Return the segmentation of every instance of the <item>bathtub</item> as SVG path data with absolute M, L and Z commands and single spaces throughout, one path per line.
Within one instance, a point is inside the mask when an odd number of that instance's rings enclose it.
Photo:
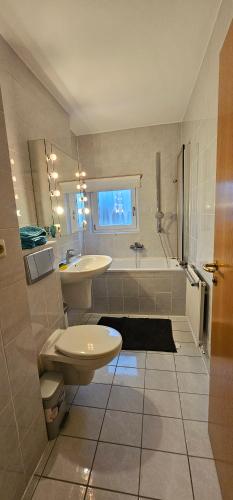
M 114 258 L 110 268 L 101 276 L 93 280 L 92 293 L 92 312 L 100 314 L 165 315 L 185 315 L 186 280 L 183 269 L 179 265 L 176 259 L 155 258 L 146 257 L 140 258 L 139 256 L 134 258 Z
M 164 258 L 148 257 L 141 257 L 143 258 L 137 257 L 139 258 L 113 258 L 112 264 L 108 271 L 128 271 L 135 270 L 139 271 L 152 270 L 150 271 L 169 270 L 171 269 L 176 270 L 182 270 L 177 260 L 172 258 L 167 258 L 169 259 Z

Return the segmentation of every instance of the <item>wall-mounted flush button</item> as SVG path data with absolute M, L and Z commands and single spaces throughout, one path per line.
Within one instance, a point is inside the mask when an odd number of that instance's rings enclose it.
M 5 257 L 6 255 L 6 250 L 5 241 L 2 239 L 0 239 L 0 258 Z

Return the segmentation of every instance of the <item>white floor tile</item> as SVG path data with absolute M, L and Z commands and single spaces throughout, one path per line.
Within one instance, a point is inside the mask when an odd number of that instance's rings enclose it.
M 144 415 L 143 420 L 143 428 L 142 447 L 145 448 L 178 453 L 186 454 L 186 448 L 184 432 L 183 427 L 183 423 L 181 419 L 163 417 L 147 415 Z
M 53 480 L 51 479 L 41 478 L 35 492 L 33 496 L 33 500 L 53 500 L 51 499 L 62 500 L 66 499 L 73 500 L 83 500 L 85 495 L 86 489 L 84 486 L 79 486 L 74 484 L 70 484 L 65 482 Z
M 145 369 L 132 368 L 122 367 L 117 367 L 116 370 L 113 382 L 114 385 L 126 386 L 144 388 Z
M 119 410 L 141 413 L 143 408 L 143 389 L 139 388 L 123 387 L 115 385 L 116 386 L 112 386 L 110 397 L 108 403 L 108 409 Z
M 172 320 L 174 322 L 181 322 L 186 321 L 187 323 L 187 316 L 174 316 L 171 315 L 167 317 Z
M 111 384 L 112 383 L 115 371 L 115 366 L 112 366 L 108 365 L 96 370 L 95 373 L 93 380 L 93 384 L 94 383 Z
M 175 371 L 174 357 L 173 354 L 164 354 L 162 357 L 161 354 L 160 354 L 149 352 L 147 353 L 146 364 L 146 368 L 149 369 L 155 369 L 162 370 Z
M 190 458 L 190 465 L 193 485 L 194 491 L 195 500 L 222 500 L 220 488 L 217 475 L 215 464 L 213 460 L 191 457 Z
M 127 367 L 136 368 L 145 368 L 145 364 L 146 354 L 145 352 L 139 353 L 140 352 L 126 351 L 121 351 L 118 361 L 117 366 Z
M 182 343 L 190 342 L 193 343 L 194 341 L 193 337 L 191 333 L 192 332 L 184 332 L 175 330 L 175 332 L 173 329 L 173 339 L 174 337 L 175 342 Z
M 189 356 L 201 356 L 201 354 L 200 350 L 196 347 L 194 343 L 184 343 L 176 342 L 177 353 L 173 354 L 176 356 L 180 356 L 182 355 Z
M 143 450 L 142 453 L 140 486 L 140 495 L 151 498 L 166 500 L 193 500 L 189 469 L 187 456 L 170 453 L 155 451 Z
M 92 383 L 86 386 L 80 386 L 75 398 L 73 404 L 84 406 L 88 406 L 100 408 L 105 408 L 107 404 L 111 386 L 107 384 L 98 384 Z
M 207 374 L 191 373 L 185 373 L 177 372 L 177 375 L 179 391 L 182 392 L 201 394 L 208 394 L 209 390 L 209 378 Z
M 206 366 L 205 366 L 204 362 L 201 357 L 196 356 L 177 356 L 176 355 L 175 360 L 176 371 L 185 372 L 200 373 L 207 374 Z
M 105 441 L 118 444 L 122 444 L 134 446 L 141 446 L 142 424 L 142 414 L 124 412 L 118 411 L 107 410 L 104 421 L 100 437 L 100 441 Z
M 120 445 L 104 443 L 99 443 L 97 449 L 90 480 L 90 486 L 96 486 L 101 488 L 105 488 L 118 491 L 119 492 L 137 494 L 138 490 L 139 478 L 140 452 L 140 448 L 129 447 Z
M 176 373 L 174 372 L 167 371 L 163 370 L 146 370 L 145 381 L 145 387 L 148 389 L 153 389 L 169 391 L 178 391 L 178 389 L 176 377 Z
M 208 422 L 203 422 L 184 420 L 184 424 L 186 440 L 189 455 L 197 456 L 198 457 L 213 458 L 213 455 L 209 437 L 208 430 Z
M 68 437 L 64 436 L 59 436 L 54 447 L 47 464 L 43 475 L 53 478 L 83 484 L 87 484 L 96 447 L 96 442 L 94 441 Z
M 102 423 L 104 416 L 104 409 L 95 408 L 80 406 L 72 406 L 69 413 L 64 425 L 61 430 L 61 434 L 74 437 L 86 438 L 96 440 L 98 440 Z
M 208 411 L 209 399 L 207 395 L 180 393 L 181 406 L 182 410 L 182 414 L 184 419 L 193 420 L 208 421 Z
M 177 392 L 173 392 L 157 390 L 153 390 L 145 389 L 144 404 L 144 413 L 147 414 L 166 416 L 170 417 L 181 418 L 181 411 L 179 395 Z
M 177 330 L 179 331 L 190 332 L 191 330 L 189 325 L 187 321 L 172 321 L 172 329 L 173 331 Z
M 128 495 L 127 493 L 127 495 L 120 493 L 98 489 L 92 488 L 87 488 L 86 500 L 137 500 L 137 496 Z

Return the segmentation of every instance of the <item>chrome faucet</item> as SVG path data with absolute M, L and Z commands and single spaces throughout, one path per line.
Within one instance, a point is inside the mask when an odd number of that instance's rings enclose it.
M 144 249 L 144 245 L 142 243 L 136 242 L 135 243 L 130 245 L 130 249 L 138 251 L 136 250 L 142 250 Z
M 73 249 L 68 249 L 66 252 L 66 264 L 70 264 L 69 263 L 72 257 L 73 257 L 77 254 L 75 254 L 75 250 Z

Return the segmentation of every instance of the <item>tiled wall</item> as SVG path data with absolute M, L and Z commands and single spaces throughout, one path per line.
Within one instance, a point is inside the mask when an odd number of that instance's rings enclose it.
M 218 87 L 219 53 L 223 43 L 233 15 L 233 5 L 231 0 L 223 0 L 210 42 L 199 73 L 182 126 L 182 143 L 189 144 L 190 152 L 190 227 L 189 250 L 189 261 L 194 263 L 210 286 L 210 306 L 209 310 L 211 313 L 211 302 L 212 286 L 211 277 L 201 269 L 205 262 L 212 262 L 214 254 L 215 187 L 216 171 L 217 131 L 218 101 Z M 209 332 L 211 323 L 211 315 L 209 321 Z
M 94 234 L 88 231 L 85 234 L 85 247 L 87 253 L 106 253 L 114 257 L 123 257 L 132 256 L 132 252 L 129 248 L 130 244 L 136 240 L 142 242 L 145 247 L 144 256 L 165 257 L 156 228 L 155 214 L 156 208 L 155 155 L 157 151 L 161 151 L 161 196 L 162 210 L 165 214 L 163 225 L 166 234 L 162 236 L 169 256 L 177 256 L 177 242 L 176 205 L 177 185 L 173 182 L 177 175 L 177 157 L 180 147 L 180 124 L 170 124 L 157 126 L 147 127 L 83 136 L 78 137 L 78 145 L 82 167 L 86 170 L 89 177 L 105 177 L 139 173 L 143 174 L 142 186 L 139 190 L 139 218 L 140 232 L 132 234 Z
M 4 119 L 2 101 L 0 95 L 0 238 L 5 240 L 7 254 L 5 258 L 0 258 L 0 441 L 1 445 L 0 462 L 0 495 L 2 500 L 15 500 L 19 499 L 34 468 L 46 444 L 47 440 L 40 391 L 34 340 L 32 334 L 29 306 L 28 305 L 24 266 L 18 232 L 18 226 L 11 173 L 10 163 Z
M 92 311 L 98 313 L 112 313 L 138 314 L 185 315 L 185 289 L 186 281 L 184 272 L 181 269 L 176 271 L 150 271 L 114 272 L 108 271 L 102 276 L 93 280 L 93 286 L 92 290 L 93 298 L 93 302 Z
M 19 219 L 19 225 L 36 224 L 36 215 L 28 149 L 27 141 L 31 139 L 38 139 L 45 138 L 54 143 L 69 155 L 75 156 L 77 150 L 76 137 L 71 133 L 69 123 L 69 116 L 47 90 L 32 73 L 9 46 L 0 35 L 0 85 L 2 89 L 2 93 L 8 140 L 11 160 L 15 163 L 12 166 L 12 173 L 16 179 L 14 186 L 17 192 L 18 197 L 17 204 L 17 209 L 20 209 L 22 215 Z M 77 240 L 73 243 L 73 236 L 70 235 L 69 248 L 73 247 Z

